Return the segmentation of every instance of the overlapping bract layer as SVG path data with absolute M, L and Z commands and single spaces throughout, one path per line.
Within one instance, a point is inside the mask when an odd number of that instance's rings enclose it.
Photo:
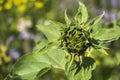
M 65 30 L 66 31 L 62 33 L 62 38 L 61 43 L 63 48 L 65 49 L 70 53 L 74 53 L 78 55 L 80 55 L 84 53 L 89 46 L 90 44 L 89 39 L 90 41 L 90 32 L 86 31 L 81 28 L 77 28 L 76 26 L 72 26 L 68 28 Z

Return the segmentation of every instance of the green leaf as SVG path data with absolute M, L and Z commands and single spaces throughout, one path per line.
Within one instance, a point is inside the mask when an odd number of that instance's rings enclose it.
M 67 70 L 66 73 L 68 80 L 90 80 L 92 72 L 95 68 L 96 66 L 95 67 L 95 62 L 92 58 L 88 57 L 84 57 L 82 61 L 82 64 L 79 63 L 81 62 L 73 62 L 73 63 L 70 68 L 68 72 Z M 68 64 L 69 64 L 69 63 L 68 62 Z
M 71 22 L 67 15 L 67 10 L 65 10 L 65 20 L 67 27 L 69 27 L 71 23 Z
M 85 28 L 88 30 L 92 28 L 93 26 L 94 25 L 98 23 L 103 17 L 105 13 L 104 11 L 102 14 L 94 18 L 89 22 L 85 25 Z
M 41 42 L 37 43 L 35 47 L 33 48 L 32 53 L 37 53 L 38 52 L 46 46 L 48 45 L 49 41 L 47 40 L 42 40 Z
M 102 49 L 95 49 L 101 53 L 106 54 L 104 55 L 108 55 L 108 54 L 106 50 L 101 48 Z
M 9 76 L 5 79 L 8 80 L 14 80 L 16 78 L 24 80 L 36 80 L 36 78 L 41 76 L 53 67 L 56 68 L 63 69 L 64 71 L 66 62 L 65 57 L 65 52 L 60 48 L 53 43 L 50 43 L 50 44 L 46 46 L 40 51 L 36 53 L 26 55 L 20 58 L 14 66 L 11 72 L 11 74 L 9 74 Z
M 47 25 L 37 25 L 38 30 L 40 30 L 47 38 L 49 42 L 53 42 L 59 39 L 60 35 L 61 35 L 60 31 L 62 27 L 64 27 L 62 23 L 57 23 L 53 22 L 55 23 L 51 22 Z
M 77 21 L 77 23 L 81 25 L 82 24 L 83 24 L 87 21 L 88 17 L 88 13 L 86 8 L 84 4 L 81 2 L 79 2 L 80 7 L 79 8 L 77 14 L 75 16 L 75 21 Z
M 95 40 L 96 39 L 105 41 L 109 42 L 115 40 L 116 40 L 120 37 L 120 33 L 119 30 L 120 32 L 120 27 L 115 25 L 111 28 L 102 27 L 104 26 L 102 25 L 98 25 L 97 27 L 97 25 L 93 27 L 93 32 Z M 97 28 L 94 28 L 95 27 Z

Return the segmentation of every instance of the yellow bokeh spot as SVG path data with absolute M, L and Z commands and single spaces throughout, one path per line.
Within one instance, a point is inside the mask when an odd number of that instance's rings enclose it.
M 27 3 L 28 0 L 13 0 L 13 4 L 17 6 L 18 6 L 22 4 Z
M 6 2 L 4 6 L 4 7 L 6 10 L 10 10 L 12 7 L 12 3 L 10 2 Z
M 0 4 L 2 4 L 4 1 L 5 0 L 0 0 Z
M 4 56 L 3 58 L 6 63 L 11 61 L 11 58 L 8 56 Z
M 42 3 L 44 2 L 36 1 L 35 3 L 35 7 L 38 8 L 42 8 L 44 4 Z
M 96 65 L 100 65 L 101 64 L 99 60 L 95 60 L 96 64 Z
M 3 7 L 1 5 L 0 7 L 0 11 L 2 11 Z
M 18 9 L 20 12 L 24 12 L 26 10 L 26 6 L 24 5 L 20 5 L 19 7 L 18 5 Z
M 2 61 L 3 58 L 4 62 L 6 62 L 6 63 L 11 61 L 11 58 L 8 56 L 6 54 L 7 48 L 8 50 L 7 46 L 1 45 L 0 46 L 0 64 L 4 63 Z
M 2 59 L 0 57 L 0 65 L 2 65 Z
M 6 51 L 7 51 L 7 47 L 3 45 L 0 45 L 0 57 L 5 55 Z
M 21 5 L 22 1 L 20 0 L 13 0 L 13 4 L 17 6 Z
M 22 3 L 26 3 L 28 0 L 21 0 Z

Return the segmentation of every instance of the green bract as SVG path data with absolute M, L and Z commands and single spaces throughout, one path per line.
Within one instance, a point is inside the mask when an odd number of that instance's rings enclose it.
M 32 54 L 29 54 L 22 57 L 18 60 L 11 70 L 10 74 L 7 76 L 5 80 L 36 80 L 44 74 L 49 70 L 55 68 L 57 68 L 62 70 L 65 72 L 68 79 L 69 80 L 89 80 L 91 77 L 92 72 L 95 68 L 95 60 L 88 56 L 91 54 L 93 49 L 95 49 L 100 52 L 106 54 L 105 48 L 103 45 L 108 42 L 116 40 L 120 37 L 120 32 L 119 34 L 120 28 L 116 25 L 116 21 L 114 24 L 112 28 L 110 28 L 104 27 L 104 23 L 100 23 L 101 18 L 103 17 L 104 13 L 100 15 L 89 21 L 88 18 L 88 13 L 86 8 L 84 4 L 80 2 L 79 3 L 80 7 L 79 7 L 78 11 L 73 20 L 70 20 L 67 15 L 65 10 L 65 18 L 66 24 L 64 24 L 57 22 L 49 22 L 49 24 L 45 25 L 37 25 L 38 30 L 39 30 L 43 33 L 46 38 L 42 40 L 38 45 L 37 43 L 35 47 L 33 50 Z M 71 56 L 70 60 L 65 57 L 69 55 Z M 88 54 L 86 57 L 85 53 L 89 53 Z

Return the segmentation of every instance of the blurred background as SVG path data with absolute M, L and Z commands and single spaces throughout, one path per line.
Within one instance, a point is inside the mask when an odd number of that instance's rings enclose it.
M 50 20 L 54 21 L 58 21 L 64 23 L 64 12 L 67 7 L 67 12 L 69 16 L 69 17 L 73 17 L 77 11 L 79 4 L 78 6 L 78 1 L 82 1 L 86 6 L 88 8 L 89 16 L 90 19 L 96 16 L 101 14 L 104 10 L 106 12 L 104 18 L 102 19 L 103 25 L 103 26 L 108 27 L 112 27 L 114 22 L 116 21 L 116 25 L 120 26 L 120 0 L 0 0 L 0 80 L 3 80 L 4 78 L 9 72 L 11 68 L 18 58 L 30 52 L 37 42 L 41 40 L 43 37 L 39 31 L 34 27 L 38 24 L 48 24 Z M 97 63 L 97 67 L 95 71 L 93 72 L 93 76 L 91 80 L 120 80 L 120 40 L 116 40 L 118 41 L 110 42 L 112 43 L 106 45 L 110 49 L 106 51 L 108 51 L 109 55 L 99 54 L 101 53 L 96 52 L 92 53 L 95 55 L 95 59 Z M 39 80 L 67 80 L 63 71 L 55 69 L 50 71 Z

